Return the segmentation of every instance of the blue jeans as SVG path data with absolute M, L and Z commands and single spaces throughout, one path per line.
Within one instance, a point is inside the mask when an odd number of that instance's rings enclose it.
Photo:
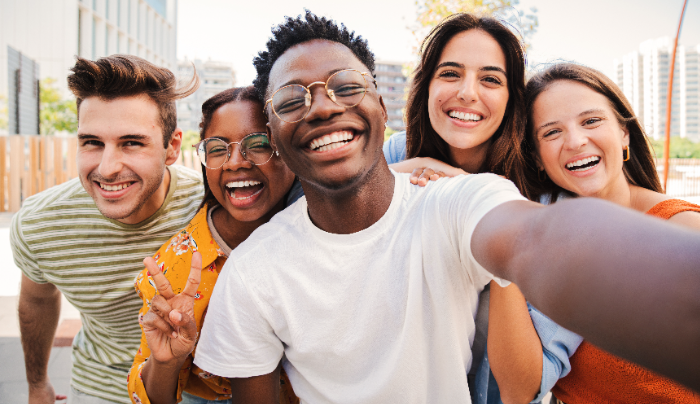
M 224 400 L 218 400 L 220 401 L 212 400 L 208 400 L 188 393 L 183 391 L 182 394 L 182 400 L 179 404 L 232 404 L 232 399 Z

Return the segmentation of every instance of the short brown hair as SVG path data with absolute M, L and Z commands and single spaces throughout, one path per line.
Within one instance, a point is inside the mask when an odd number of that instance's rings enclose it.
M 623 172 L 628 183 L 657 192 L 663 193 L 652 153 L 651 145 L 639 120 L 634 113 L 631 105 L 619 87 L 603 73 L 588 67 L 570 63 L 557 63 L 532 77 L 527 83 L 526 102 L 526 107 L 528 119 L 527 135 L 522 145 L 523 154 L 527 161 L 526 172 L 530 198 L 537 201 L 542 194 L 550 194 L 554 202 L 562 192 L 570 193 L 555 184 L 548 176 L 543 180 L 538 179 L 537 159 L 538 159 L 535 135 L 532 121 L 534 104 L 538 96 L 548 89 L 553 83 L 560 81 L 569 81 L 579 83 L 606 97 L 610 104 L 620 126 L 627 129 L 629 133 L 629 152 L 630 159 L 623 164 Z
M 498 20 L 488 17 L 480 17 L 466 13 L 457 13 L 446 18 L 436 26 L 424 40 L 421 49 L 421 58 L 413 79 L 406 106 L 407 122 L 406 132 L 407 146 L 407 158 L 420 157 L 431 157 L 452 165 L 456 164 L 450 156 L 449 146 L 436 132 L 432 126 L 428 112 L 429 87 L 443 50 L 450 40 L 459 33 L 474 29 L 483 31 L 494 39 L 499 45 L 505 57 L 507 83 L 509 98 L 501 125 L 491 137 L 489 148 L 478 172 L 489 172 L 502 175 L 514 182 L 520 191 L 526 196 L 527 190 L 523 176 L 524 160 L 520 152 L 520 144 L 524 136 L 525 112 L 524 102 L 525 84 L 525 60 L 521 42 L 511 30 Z M 465 48 L 464 52 L 471 51 Z
M 167 148 L 170 139 L 177 126 L 177 118 L 175 101 L 190 95 L 196 91 L 199 86 L 199 81 L 196 71 L 188 84 L 181 88 L 177 88 L 177 80 L 175 76 L 170 70 L 155 65 L 141 58 L 131 55 L 113 55 L 93 61 L 88 59 L 77 57 L 76 64 L 70 69 L 73 73 L 68 76 L 68 84 L 69 88 L 77 98 L 78 113 L 82 101 L 89 97 L 98 97 L 105 100 L 112 100 L 117 98 L 135 96 L 143 94 L 152 99 L 157 105 L 159 112 L 164 139 L 164 147 Z

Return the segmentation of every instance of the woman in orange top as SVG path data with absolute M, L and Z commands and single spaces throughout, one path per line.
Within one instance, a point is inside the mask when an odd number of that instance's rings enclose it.
M 527 85 L 528 135 L 523 145 L 524 154 L 530 159 L 530 180 L 532 193 L 544 203 L 554 202 L 559 198 L 582 196 L 601 198 L 684 226 L 700 229 L 700 206 L 665 196 L 661 187 L 650 147 L 641 124 L 620 89 L 602 73 L 589 68 L 572 64 L 556 64 L 530 79 Z M 679 384 L 632 363 L 610 354 L 584 341 L 570 359 L 571 371 L 567 376 L 559 380 L 552 391 L 557 399 L 568 404 L 587 403 L 700 403 L 700 395 Z
M 262 112 L 263 107 L 252 87 L 229 89 L 210 98 L 202 105 L 201 142 L 196 146 L 203 168 L 205 194 L 201 209 L 186 228 L 176 235 L 151 258 L 144 259 L 146 267 L 136 278 L 135 286 L 144 303 L 138 318 L 143 330 L 141 346 L 136 356 L 128 380 L 129 395 L 134 403 L 202 403 L 231 401 L 230 381 L 206 372 L 194 365 L 195 347 L 214 285 L 223 266 L 232 249 L 245 240 L 256 228 L 265 223 L 275 214 L 302 194 L 298 182 L 293 188 L 294 176 L 273 150 L 266 133 L 266 119 Z M 299 402 L 282 371 L 280 401 L 285 404 Z

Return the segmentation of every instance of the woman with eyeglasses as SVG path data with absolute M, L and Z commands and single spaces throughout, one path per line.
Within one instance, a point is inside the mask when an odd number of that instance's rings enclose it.
M 504 24 L 492 18 L 481 18 L 468 14 L 454 14 L 437 25 L 423 42 L 420 62 L 416 69 L 406 107 L 407 130 L 394 135 L 384 145 L 384 155 L 395 170 L 415 173 L 411 180 L 421 185 L 446 173 L 451 176 L 461 173 L 493 173 L 510 178 L 524 195 L 528 196 L 524 174 L 524 161 L 519 146 L 524 136 L 525 114 L 525 59 L 520 41 Z M 468 376 L 473 403 L 494 404 L 504 402 L 536 402 L 541 400 L 562 373 L 569 370 L 561 368 L 580 341 L 561 340 L 559 335 L 539 335 L 533 324 L 525 298 L 514 283 L 504 288 L 493 282 L 480 295 L 476 319 L 476 333 L 473 344 L 474 361 Z
M 203 371 L 193 364 L 197 339 L 202 326 L 208 303 L 219 273 L 232 250 L 242 242 L 257 228 L 301 196 L 301 188 L 269 142 L 262 102 L 257 97 L 253 87 L 227 89 L 209 99 L 202 105 L 201 140 L 196 146 L 202 164 L 205 193 L 200 209 L 187 227 L 177 234 L 152 257 L 144 260 L 146 268 L 136 277 L 135 286 L 144 303 L 138 318 L 143 330 L 141 344 L 128 379 L 129 394 L 134 403 L 170 403 L 181 402 L 190 404 L 232 402 L 229 380 Z M 280 403 L 299 403 L 282 369 Z

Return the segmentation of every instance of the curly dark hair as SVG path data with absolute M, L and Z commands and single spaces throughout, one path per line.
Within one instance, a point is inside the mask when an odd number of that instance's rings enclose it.
M 202 106 L 202 119 L 199 125 L 200 131 L 200 140 L 204 140 L 206 133 L 210 126 L 213 115 L 218 109 L 227 104 L 234 102 L 241 102 L 245 101 L 259 104 L 259 110 L 262 110 L 262 102 L 252 85 L 247 87 L 238 87 L 225 90 L 211 97 L 204 102 Z M 206 172 L 207 168 L 202 166 L 203 183 L 205 193 L 200 208 L 207 204 L 211 207 L 219 204 L 212 192 L 208 184 Z
M 272 29 L 272 36 L 268 41 L 266 45 L 267 50 L 262 51 L 254 58 L 253 63 L 257 71 L 257 76 L 253 84 L 261 99 L 265 99 L 269 82 L 269 74 L 274 64 L 282 54 L 295 45 L 316 39 L 323 39 L 339 43 L 349 48 L 358 59 L 373 73 L 375 66 L 374 54 L 370 50 L 366 40 L 346 28 L 344 24 L 337 25 L 334 21 L 323 17 L 319 17 L 305 9 L 305 16 L 298 15 L 297 18 L 285 17 L 285 22 Z

